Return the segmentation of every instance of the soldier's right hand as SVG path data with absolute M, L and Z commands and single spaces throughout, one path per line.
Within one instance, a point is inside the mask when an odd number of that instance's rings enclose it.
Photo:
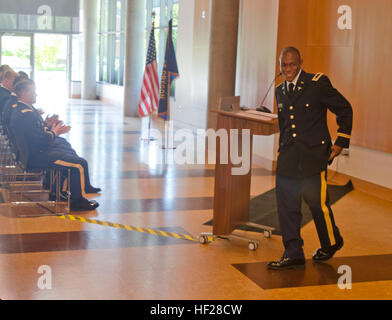
M 56 136 L 58 136 L 64 133 L 63 131 L 63 127 L 64 127 L 62 123 L 63 122 L 56 122 L 58 123 L 54 124 L 51 130 L 55 133 Z

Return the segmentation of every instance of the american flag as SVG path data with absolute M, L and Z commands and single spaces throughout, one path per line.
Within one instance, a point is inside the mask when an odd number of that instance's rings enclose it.
M 143 117 L 149 115 L 153 112 L 157 110 L 158 106 L 160 90 L 159 89 L 158 70 L 156 58 L 156 50 L 155 37 L 154 26 L 153 26 L 150 34 L 148 50 L 147 53 L 146 66 L 144 74 L 141 92 L 139 103 L 139 115 Z

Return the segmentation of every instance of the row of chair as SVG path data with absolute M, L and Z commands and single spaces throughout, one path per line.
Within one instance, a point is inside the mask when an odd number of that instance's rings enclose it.
M 65 192 L 63 189 L 64 171 L 54 168 L 42 171 L 28 170 L 27 168 L 28 152 L 27 143 L 23 134 L 17 130 L 12 130 L 12 135 L 6 123 L 1 123 L 0 128 L 0 183 L 3 201 L 0 206 L 17 207 L 24 207 L 28 206 L 39 207 L 45 209 L 43 214 L 41 210 L 34 210 L 33 214 L 22 214 L 18 216 L 41 216 L 57 214 L 60 211 L 70 212 L 70 170 L 68 169 L 66 173 L 66 181 Z

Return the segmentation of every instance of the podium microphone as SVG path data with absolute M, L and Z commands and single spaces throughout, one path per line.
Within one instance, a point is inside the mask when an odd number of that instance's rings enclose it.
M 263 105 L 268 95 L 271 90 L 271 89 L 277 78 L 281 76 L 282 74 L 282 72 L 280 72 L 273 80 L 262 101 L 259 107 L 256 108 L 256 110 L 262 112 L 271 113 L 271 112 L 268 108 Z

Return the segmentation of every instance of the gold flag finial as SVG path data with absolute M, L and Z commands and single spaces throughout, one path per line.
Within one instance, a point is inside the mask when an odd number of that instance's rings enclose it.
M 152 12 L 152 23 L 153 29 L 155 26 L 155 19 L 156 13 L 154 12 Z

